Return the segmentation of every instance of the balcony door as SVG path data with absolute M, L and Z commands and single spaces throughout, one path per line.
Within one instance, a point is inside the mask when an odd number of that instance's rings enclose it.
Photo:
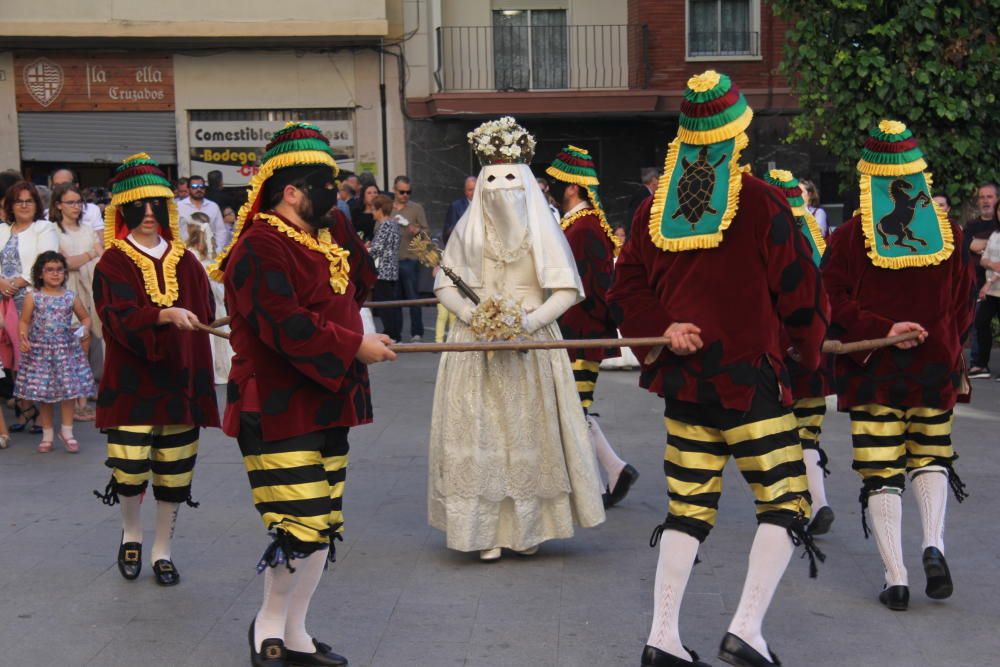
M 495 86 L 497 90 L 559 89 L 568 87 L 568 48 L 566 10 L 493 10 L 493 46 Z

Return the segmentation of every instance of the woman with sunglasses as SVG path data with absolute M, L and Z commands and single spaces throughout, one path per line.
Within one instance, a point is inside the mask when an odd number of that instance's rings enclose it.
M 16 326 L 20 317 L 27 289 L 32 283 L 30 272 L 38 255 L 46 251 L 57 251 L 59 246 L 57 227 L 52 223 L 43 219 L 43 206 L 37 190 L 30 182 L 21 180 L 10 187 L 3 200 L 3 219 L 5 223 L 0 226 L 0 310 L 4 315 L 4 325 L 10 341 L 20 341 Z M 19 402 L 14 409 L 20 420 L 11 426 L 11 431 L 22 431 L 31 423 L 31 433 L 41 433 L 41 429 L 33 425 L 38 415 L 37 408 L 29 403 Z M 16 369 L 20 355 L 19 344 L 14 344 L 12 369 Z
M 81 190 L 71 183 L 57 185 L 53 191 L 49 209 L 49 220 L 59 227 L 59 252 L 65 257 L 68 268 L 66 287 L 78 297 L 92 322 L 89 336 L 81 340 L 84 352 L 90 361 L 91 370 L 98 379 L 103 368 L 103 342 L 99 318 L 95 317 L 93 291 L 92 286 L 95 266 L 103 251 L 98 232 L 87 224 L 80 225 L 86 203 Z M 75 406 L 73 418 L 77 421 L 92 421 L 96 415 L 87 402 L 87 397 L 81 397 Z

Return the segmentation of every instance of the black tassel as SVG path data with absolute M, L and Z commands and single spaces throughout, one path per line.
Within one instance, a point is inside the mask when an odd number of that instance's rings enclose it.
M 189 495 L 185 500 L 185 502 L 188 506 L 192 508 L 196 508 L 200 507 L 200 503 L 195 501 L 193 501 L 192 497 Z
M 829 460 L 827 454 L 821 447 L 817 447 L 818 452 L 819 456 L 819 460 L 818 465 L 822 469 L 824 473 L 824 477 L 830 476 L 831 472 L 828 467 Z
M 336 563 L 336 541 L 343 541 L 342 533 L 336 532 L 331 534 L 329 544 L 329 550 L 326 563 L 324 567 L 325 570 L 330 563 Z
M 949 485 L 952 490 L 957 502 L 962 503 L 969 495 L 966 490 L 966 486 L 952 467 L 948 467 L 948 477 Z
M 258 574 L 263 573 L 267 567 L 277 567 L 283 563 L 291 574 L 297 571 L 292 567 L 291 562 L 294 553 L 290 548 L 290 543 L 291 534 L 279 529 L 275 533 L 271 533 L 272 539 L 271 543 L 267 548 L 258 562 L 256 567 Z
M 870 534 L 869 527 L 866 520 L 866 516 L 868 505 L 868 499 L 869 493 L 867 488 L 863 487 L 859 496 L 859 501 L 861 505 L 861 522 L 865 539 L 869 539 Z
M 666 525 L 666 521 L 664 523 L 656 526 L 653 531 L 650 539 L 649 544 L 651 548 L 655 548 L 658 544 Z
M 120 503 L 120 501 L 117 490 L 117 483 L 113 475 L 105 488 L 104 493 L 102 493 L 94 489 L 93 494 L 98 498 L 107 506 L 113 506 Z
M 788 528 L 788 533 L 795 547 L 804 546 L 804 552 L 801 557 L 808 557 L 809 561 L 809 574 L 810 578 L 817 578 L 818 574 L 817 559 L 821 562 L 825 562 L 825 555 L 816 545 L 813 539 L 803 524 L 798 524 Z

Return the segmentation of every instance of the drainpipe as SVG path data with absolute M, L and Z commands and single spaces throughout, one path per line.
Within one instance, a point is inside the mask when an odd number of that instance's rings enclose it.
M 380 39 L 379 58 L 379 86 L 381 118 L 382 163 L 383 192 L 389 192 L 389 187 L 388 173 L 389 167 L 387 125 L 387 99 L 386 95 L 384 39 Z

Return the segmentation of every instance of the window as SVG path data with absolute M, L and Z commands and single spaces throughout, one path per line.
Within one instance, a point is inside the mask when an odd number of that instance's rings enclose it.
M 688 40 L 687 44 L 689 57 L 724 56 L 759 56 L 759 33 L 754 30 L 755 25 L 759 22 L 755 12 L 759 12 L 759 0 L 688 0 Z
M 566 10 L 508 10 L 493 10 L 493 46 L 495 86 L 497 90 L 555 89 L 568 87 L 568 46 L 566 16 Z

